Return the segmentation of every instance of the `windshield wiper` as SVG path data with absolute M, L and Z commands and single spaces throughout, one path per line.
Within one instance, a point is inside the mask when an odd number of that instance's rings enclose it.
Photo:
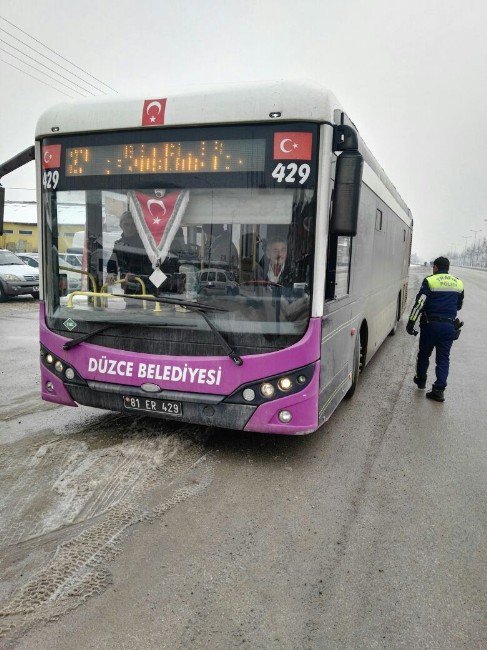
M 109 323 L 105 325 L 86 334 L 84 334 L 63 344 L 63 349 L 68 350 L 72 348 L 80 343 L 90 339 L 91 338 L 104 331 L 119 324 Z M 121 325 L 126 324 L 124 323 L 120 323 Z
M 88 333 L 82 335 L 63 344 L 63 349 L 68 350 L 85 341 L 90 339 L 100 333 L 112 327 L 134 326 L 134 323 L 124 322 L 112 322 L 106 324 L 103 326 Z M 163 323 L 159 323 L 157 327 L 167 327 L 167 324 Z
M 238 367 L 244 364 L 241 358 L 228 343 L 221 333 L 210 320 L 205 312 L 211 310 L 223 312 L 229 311 L 223 308 L 210 305 L 203 303 L 199 303 L 191 301 L 187 301 L 170 298 L 138 296 L 131 295 L 130 299 L 153 301 L 168 304 L 173 304 L 183 306 L 201 315 L 222 346 L 226 353 Z
M 68 350 L 83 342 L 88 340 L 100 333 L 112 327 L 119 326 L 124 326 L 132 325 L 132 323 L 127 323 L 122 322 L 118 323 L 108 323 L 99 328 L 75 338 L 63 344 L 63 349 Z M 177 304 L 186 306 L 190 306 L 197 303 L 195 303 L 177 300 L 168 298 L 169 299 L 160 299 L 159 302 L 166 302 L 172 304 Z M 211 305 L 202 305 L 203 308 L 214 309 L 221 311 L 226 311 L 225 309 L 209 306 Z M 140 298 L 147 300 L 154 300 L 154 298 Z M 140 297 L 136 296 L 134 297 L 137 299 Z

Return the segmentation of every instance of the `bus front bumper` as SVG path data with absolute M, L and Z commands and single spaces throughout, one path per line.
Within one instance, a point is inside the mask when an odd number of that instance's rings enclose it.
M 317 413 L 318 395 L 318 373 L 315 374 L 311 382 L 304 391 L 258 405 L 227 402 L 225 396 L 171 391 L 162 391 L 156 394 L 150 394 L 139 388 L 125 385 L 92 381 L 84 382 L 70 382 L 60 377 L 41 364 L 42 396 L 44 400 L 75 407 L 79 404 L 102 409 L 122 412 L 128 415 L 148 416 L 166 420 L 172 420 L 206 426 L 273 434 L 302 435 L 316 430 L 318 425 Z M 123 398 L 129 396 L 177 401 L 182 404 L 182 416 L 142 411 L 135 412 L 125 408 Z M 279 417 L 283 410 L 292 413 L 292 420 L 284 424 Z

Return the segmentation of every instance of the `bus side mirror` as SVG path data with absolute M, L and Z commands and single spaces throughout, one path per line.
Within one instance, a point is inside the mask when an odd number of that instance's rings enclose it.
M 336 168 L 335 183 L 333 197 L 333 205 L 330 226 L 330 233 L 339 236 L 355 236 L 357 232 L 358 212 L 362 177 L 363 163 L 363 156 L 356 150 L 354 151 L 343 151 L 338 158 Z
M 4 187 L 0 185 L 0 236 L 3 235 L 4 221 L 4 214 L 5 194 L 5 189 Z

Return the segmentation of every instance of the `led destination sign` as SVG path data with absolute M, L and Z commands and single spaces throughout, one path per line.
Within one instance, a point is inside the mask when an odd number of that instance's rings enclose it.
M 233 140 L 209 140 L 119 144 L 114 145 L 70 147 L 66 149 L 65 177 L 73 177 L 141 174 L 188 173 L 212 173 L 262 171 L 265 169 L 265 139 L 237 139 Z

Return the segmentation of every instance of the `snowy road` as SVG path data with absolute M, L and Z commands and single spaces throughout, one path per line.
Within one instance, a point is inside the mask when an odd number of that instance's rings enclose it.
M 468 323 L 452 354 L 452 373 L 445 404 L 430 403 L 411 383 L 417 342 L 402 330 L 387 341 L 364 372 L 353 400 L 342 404 L 326 426 L 312 436 L 301 438 L 268 437 L 127 417 L 82 407 L 73 410 L 40 402 L 39 395 L 36 304 L 28 298 L 0 305 L 2 342 L 0 428 L 0 625 L 6 642 L 22 648 L 131 648 L 324 648 L 481 648 L 487 643 L 485 624 L 485 506 L 487 469 L 485 407 L 487 342 L 479 336 L 479 324 L 487 315 L 487 273 L 464 270 L 466 300 L 462 318 Z M 410 299 L 418 286 L 423 268 L 411 271 Z

